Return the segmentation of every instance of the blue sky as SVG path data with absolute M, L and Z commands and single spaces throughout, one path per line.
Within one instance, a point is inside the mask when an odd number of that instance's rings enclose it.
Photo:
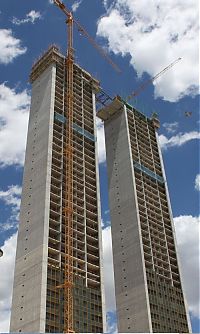
M 99 80 L 103 89 L 111 96 L 119 94 L 125 98 L 145 80 L 153 76 L 176 59 L 182 57 L 181 61 L 142 92 L 132 103 L 149 117 L 154 111 L 158 113 L 161 125 L 159 132 L 174 219 L 178 249 L 183 275 L 184 288 L 188 303 L 194 332 L 199 332 L 199 288 L 198 277 L 199 273 L 198 258 L 199 232 L 199 196 L 200 186 L 199 163 L 199 137 L 198 52 L 198 9 L 196 0 L 170 0 L 165 3 L 161 0 L 86 0 L 78 1 L 66 0 L 64 4 L 74 11 L 74 15 L 96 41 L 100 45 L 108 52 L 110 57 L 121 68 L 121 74 L 117 73 L 89 42 L 75 28 L 74 35 L 75 61 Z M 1 0 L 0 7 L 0 184 L 0 245 L 4 251 L 4 257 L 0 259 L 0 332 L 8 332 L 16 239 L 22 180 L 31 89 L 29 75 L 33 62 L 52 44 L 57 44 L 63 53 L 66 51 L 66 31 L 65 18 L 62 12 L 48 0 L 21 1 Z M 107 190 L 107 182 L 105 156 L 104 133 L 102 123 L 98 120 L 98 136 L 103 227 L 103 241 L 108 321 L 108 332 L 116 331 L 115 303 L 113 285 L 113 275 L 110 274 L 112 266 L 110 224 Z M 192 113 L 189 117 L 185 116 L 186 111 Z

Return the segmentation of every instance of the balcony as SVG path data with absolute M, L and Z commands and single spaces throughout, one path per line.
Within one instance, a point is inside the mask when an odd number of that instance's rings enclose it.
M 89 227 L 86 220 L 86 230 L 88 235 L 96 239 L 98 239 L 98 226 L 97 222 L 93 223 L 92 221 L 92 228 L 90 224 Z
M 49 237 L 58 241 L 60 241 L 60 231 L 57 229 L 51 227 L 53 224 L 50 223 L 49 230 Z
M 99 264 L 96 260 L 95 263 L 87 262 L 88 274 L 90 271 L 90 273 L 99 277 L 99 273 L 100 267 L 99 269 Z
M 58 231 L 56 232 L 60 232 L 60 221 L 58 220 L 53 219 L 51 214 L 50 216 L 49 223 L 49 227 L 52 229 Z

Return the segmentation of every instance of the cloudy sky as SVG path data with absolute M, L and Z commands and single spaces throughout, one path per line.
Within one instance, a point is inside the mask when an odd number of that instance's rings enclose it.
M 198 8 L 196 0 L 83 0 L 76 1 L 66 0 L 65 3 L 91 35 L 104 49 L 121 70 L 121 73 L 116 72 L 80 32 L 75 30 L 74 37 L 74 45 L 77 63 L 101 81 L 102 88 L 111 96 L 118 94 L 125 98 L 135 90 L 146 80 L 154 76 L 164 68 L 181 56 L 180 61 L 172 68 L 147 87 L 131 103 L 148 116 L 154 111 L 158 113 L 161 124 L 159 135 L 165 166 L 173 213 L 179 255 L 181 263 L 184 287 L 188 303 L 193 328 L 193 332 L 199 332 L 199 294 L 198 277 L 199 273 L 198 258 L 199 232 L 199 193 L 200 189 L 199 152 L 198 81 Z M 10 308 L 21 190 L 31 90 L 29 75 L 33 62 L 52 44 L 57 44 L 64 54 L 66 47 L 66 35 L 65 18 L 51 0 L 36 0 L 22 1 L 1 0 L 0 5 L 0 176 L 0 245 L 4 252 L 4 256 L 0 260 L 0 332 L 8 332 L 9 326 Z M 103 124 L 97 120 L 103 227 L 103 241 L 108 332 L 116 332 L 115 300 L 114 295 L 112 268 L 111 237 L 108 198 Z

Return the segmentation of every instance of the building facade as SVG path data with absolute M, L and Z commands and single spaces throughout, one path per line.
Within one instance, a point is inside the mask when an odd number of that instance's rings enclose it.
M 117 315 L 119 332 L 140 332 L 144 333 L 155 332 L 168 332 L 189 333 L 191 329 L 181 282 L 180 272 L 178 267 L 172 215 L 163 165 L 156 132 L 159 123 L 157 119 L 149 119 L 117 97 L 107 106 L 98 112 L 98 116 L 104 121 L 105 129 L 107 165 L 112 238 Z
M 66 229 L 64 225 L 64 194 L 66 183 L 66 141 L 67 107 L 65 101 L 66 84 L 65 57 L 59 52 L 58 48 L 53 46 L 34 64 L 30 78 L 32 85 L 32 96 L 25 161 L 19 231 L 18 236 L 14 282 L 10 332 L 64 332 L 64 298 L 63 293 Z M 100 198 L 97 154 L 95 94 L 100 84 L 89 74 L 74 63 L 73 72 L 73 138 L 73 255 L 73 331 L 78 332 L 101 332 L 105 329 L 104 298 L 102 272 Z

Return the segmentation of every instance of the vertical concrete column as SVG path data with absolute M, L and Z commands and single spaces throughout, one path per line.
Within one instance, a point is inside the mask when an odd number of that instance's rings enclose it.
M 53 118 L 55 87 L 55 77 L 56 69 L 54 65 L 50 65 L 33 83 L 31 109 L 30 114 L 25 164 L 23 182 L 23 187 L 17 248 L 15 271 L 12 306 L 10 332 L 45 332 L 46 304 L 47 259 L 48 257 L 48 237 L 49 215 L 50 191 L 51 165 L 53 126 Z
M 105 123 L 106 150 L 107 160 L 108 181 L 112 236 L 115 285 L 118 325 L 119 332 L 150 332 L 149 323 L 149 315 L 146 297 L 146 292 L 144 274 L 144 267 L 138 223 L 138 219 L 134 186 L 134 178 L 128 133 L 128 129 L 127 118 L 125 108 L 121 111 L 116 111 Z

